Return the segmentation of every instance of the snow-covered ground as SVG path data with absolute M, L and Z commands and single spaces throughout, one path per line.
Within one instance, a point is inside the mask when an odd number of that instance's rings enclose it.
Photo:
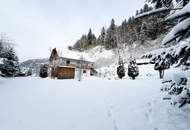
M 84 77 L 81 83 L 76 80 L 78 79 L 70 80 L 55 80 L 47 78 L 45 79 L 37 78 L 33 77 L 23 78 L 0 79 L 0 130 L 189 130 L 190 126 L 190 112 L 184 108 L 180 109 L 170 105 L 168 102 L 162 100 L 160 92 L 161 81 L 158 77 L 158 72 L 154 71 L 152 65 L 145 65 L 140 67 L 140 76 L 135 80 L 130 80 L 127 76 L 122 80 L 116 80 L 114 79 L 110 80 L 93 77 Z M 170 73 L 170 69 L 166 74 Z

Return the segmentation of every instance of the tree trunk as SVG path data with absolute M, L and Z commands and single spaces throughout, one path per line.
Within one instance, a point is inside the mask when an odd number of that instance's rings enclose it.
M 164 74 L 164 70 L 159 70 L 159 73 L 160 79 L 163 79 Z

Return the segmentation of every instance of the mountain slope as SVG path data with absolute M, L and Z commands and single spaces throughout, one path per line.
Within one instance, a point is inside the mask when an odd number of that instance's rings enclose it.
M 47 63 L 48 62 L 48 58 L 45 58 L 41 59 L 30 59 L 25 61 L 21 63 L 20 64 L 21 67 L 30 67 L 32 64 L 37 63 Z
M 119 49 L 121 57 L 123 58 L 124 62 L 128 62 L 130 57 L 132 56 L 136 58 L 140 58 L 146 53 L 153 50 L 158 49 L 160 48 L 161 42 L 163 38 L 163 36 L 161 36 L 155 40 L 144 41 L 146 42 L 143 44 L 139 43 L 141 42 L 139 41 L 134 42 L 132 45 L 123 46 L 122 49 Z M 85 51 L 95 62 L 95 67 L 98 68 L 109 66 L 115 64 L 119 63 L 118 62 L 119 55 L 118 54 L 118 49 L 116 49 L 106 50 L 104 46 L 96 46 L 95 48 L 89 49 Z

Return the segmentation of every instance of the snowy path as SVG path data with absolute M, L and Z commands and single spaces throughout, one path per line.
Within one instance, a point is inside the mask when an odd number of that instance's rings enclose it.
M 131 80 L 127 78 L 123 80 L 113 80 L 86 78 L 81 82 L 74 80 L 57 80 L 34 78 L 23 78 L 7 79 L 0 82 L 0 130 L 183 130 L 188 130 L 190 127 L 190 112 L 176 108 L 161 100 L 160 93 L 160 81 L 157 77 L 156 73 L 153 70 L 149 75 L 144 68 L 141 72 L 142 75 L 136 80 Z M 146 69 L 152 69 L 151 67 Z

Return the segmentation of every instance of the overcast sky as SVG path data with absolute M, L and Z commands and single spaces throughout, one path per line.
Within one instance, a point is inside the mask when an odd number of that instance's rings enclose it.
M 122 21 L 130 16 L 135 14 L 136 10 L 142 7 L 145 0 L 0 0 L 0 33 L 6 33 L 16 44 L 17 52 L 21 61 L 31 58 L 43 58 L 48 57 L 50 52 L 50 48 L 56 46 L 65 47 L 65 48 L 69 45 L 73 45 L 81 36 L 83 34 L 88 32 L 89 28 L 92 28 L 92 30 L 97 36 L 100 32 L 101 28 L 104 26 L 108 27 L 112 18 L 114 18 L 117 25 L 121 24 Z

